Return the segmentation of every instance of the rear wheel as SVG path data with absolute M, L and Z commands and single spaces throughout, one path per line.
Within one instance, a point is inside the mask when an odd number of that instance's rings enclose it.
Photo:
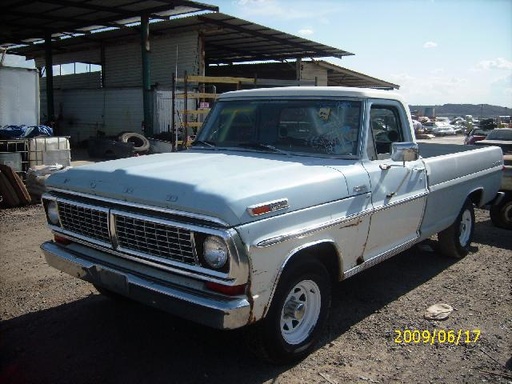
M 512 193 L 507 193 L 503 200 L 499 204 L 491 206 L 490 211 L 490 216 L 492 221 L 495 226 L 506 229 L 512 229 Z
M 464 258 L 469 252 L 470 245 L 473 237 L 475 222 L 475 217 L 473 204 L 468 198 L 454 223 L 449 227 L 438 234 L 438 238 L 441 252 L 446 256 L 456 258 Z
M 249 333 L 249 339 L 250 345 L 255 352 L 265 359 L 273 363 L 282 364 L 299 360 L 305 357 L 313 350 L 317 343 L 327 319 L 331 300 L 330 276 L 323 264 L 316 260 L 310 260 L 292 265 L 285 270 L 276 290 L 271 306 L 265 318 L 253 326 Z

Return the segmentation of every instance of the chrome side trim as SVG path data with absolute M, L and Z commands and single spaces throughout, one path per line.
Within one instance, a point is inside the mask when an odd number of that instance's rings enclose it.
M 194 220 L 198 220 L 212 223 L 213 224 L 227 228 L 231 226 L 228 223 L 218 218 L 210 216 L 175 210 L 167 208 L 157 207 L 136 203 L 125 201 L 120 202 L 119 200 L 88 194 L 55 188 L 49 188 L 49 192 L 54 192 L 64 194 L 62 195 L 75 196 L 91 200 L 95 200 L 106 203 L 118 206 L 122 206 L 167 214 Z M 50 198 L 49 196 L 56 197 L 51 195 L 47 196 L 48 192 L 43 195 L 43 197 Z
M 419 236 L 387 251 L 368 260 L 363 262 L 363 263 L 352 268 L 343 273 L 343 278 L 345 279 L 350 277 L 383 261 L 390 258 L 395 255 L 407 249 L 415 243 L 419 237 Z
M 342 218 L 330 220 L 324 223 L 314 225 L 276 236 L 265 239 L 256 244 L 256 246 L 262 248 L 272 246 L 285 241 L 289 240 L 293 238 L 304 237 L 312 234 L 326 229 L 330 227 L 335 226 L 363 217 L 372 213 L 371 209 L 352 215 L 346 216 Z
M 285 241 L 295 238 L 307 236 L 313 233 L 324 230 L 330 227 L 340 225 L 362 217 L 399 206 L 424 197 L 428 195 L 428 191 L 423 191 L 420 193 L 398 201 L 392 202 L 387 205 L 374 210 L 375 209 L 368 209 L 358 213 L 340 218 L 328 221 L 324 223 L 307 227 L 262 240 L 255 246 L 262 248 L 272 246 Z

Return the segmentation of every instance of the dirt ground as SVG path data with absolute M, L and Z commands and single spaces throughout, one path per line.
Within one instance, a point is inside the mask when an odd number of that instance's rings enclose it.
M 114 301 L 99 295 L 91 285 L 49 268 L 38 246 L 50 237 L 41 207 L 35 206 L 0 210 L 0 383 L 284 383 L 512 383 L 512 239 L 511 232 L 493 227 L 486 210 L 478 210 L 473 252 L 463 260 L 448 260 L 435 251 L 435 243 L 408 251 L 339 284 L 335 289 L 329 322 L 318 349 L 303 361 L 293 366 L 277 367 L 258 361 L 246 348 L 242 330 L 223 332 L 193 324 L 136 303 Z M 435 303 L 447 303 L 455 309 L 445 321 L 424 320 L 425 309 Z

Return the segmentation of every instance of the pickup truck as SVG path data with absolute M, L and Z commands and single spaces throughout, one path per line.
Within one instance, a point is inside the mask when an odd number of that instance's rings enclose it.
M 103 294 L 126 297 L 217 329 L 233 329 L 247 326 L 247 338 L 252 349 L 271 362 L 285 363 L 302 359 L 315 348 L 329 313 L 332 286 L 437 234 L 442 253 L 459 259 L 468 253 L 475 225 L 474 209 L 490 202 L 499 191 L 503 159 L 500 148 L 417 144 L 408 107 L 398 94 L 388 91 L 334 87 L 289 87 L 235 91 L 221 94 L 189 151 L 120 159 L 70 169 L 48 177 L 43 204 L 54 239 L 41 245 L 48 264 L 77 278 L 91 282 Z

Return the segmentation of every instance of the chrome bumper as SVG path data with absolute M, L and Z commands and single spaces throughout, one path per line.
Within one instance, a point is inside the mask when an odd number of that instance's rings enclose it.
M 250 305 L 248 299 L 239 297 L 229 298 L 210 296 L 203 292 L 199 292 L 177 286 L 167 285 L 143 275 L 136 274 L 104 265 L 97 261 L 93 262 L 84 257 L 57 244 L 52 241 L 42 243 L 41 248 L 49 265 L 68 274 L 122 295 L 134 300 L 165 311 L 174 315 L 217 329 L 233 329 L 241 327 L 247 324 L 250 318 Z

